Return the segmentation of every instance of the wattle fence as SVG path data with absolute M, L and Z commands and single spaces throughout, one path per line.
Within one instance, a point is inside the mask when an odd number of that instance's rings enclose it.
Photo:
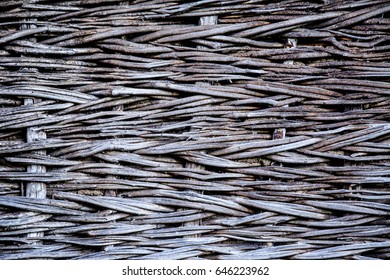
M 390 259 L 390 1 L 280 1 L 204 0 L 200 1 L 46 0 L 6 0 L 0 2 L 0 259 Z

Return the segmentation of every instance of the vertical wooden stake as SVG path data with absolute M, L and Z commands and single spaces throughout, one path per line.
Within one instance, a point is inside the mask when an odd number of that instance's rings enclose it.
M 199 25 L 216 25 L 218 21 L 218 16 L 204 16 L 199 19 Z M 203 170 L 204 168 L 204 166 L 196 164 L 197 163 L 187 162 L 185 166 L 186 168 L 193 169 Z M 201 221 L 199 220 L 197 221 L 187 222 L 183 224 L 185 225 L 196 226 L 201 224 Z M 208 48 L 203 46 L 202 46 L 198 45 L 197 48 L 200 50 L 204 50 Z M 192 127 L 191 130 L 192 131 L 197 131 L 198 129 Z M 200 85 L 205 83 L 203 83 L 197 82 L 196 84 Z M 191 237 L 195 237 L 198 235 L 195 235 Z
M 278 128 L 274 130 L 273 135 L 273 139 L 283 139 L 285 138 L 286 130 L 285 128 Z M 295 48 L 297 45 L 297 40 L 292 38 L 288 38 L 286 44 L 285 43 L 285 48 Z M 288 61 L 284 61 L 284 64 L 293 65 L 295 61 L 291 60 L 286 60 Z M 288 107 L 288 105 L 283 106 L 286 107 Z
M 344 107 L 344 111 L 347 112 L 354 111 L 363 110 L 363 106 L 361 105 L 347 105 Z M 358 166 L 363 164 L 360 162 L 352 162 L 344 160 L 344 166 Z M 352 189 L 361 190 L 361 185 L 359 184 L 350 184 L 349 186 L 349 190 L 354 190 Z M 353 153 L 349 153 L 343 152 L 349 155 Z
M 25 187 L 25 196 L 33 198 L 46 198 L 47 191 L 46 184 L 41 182 L 28 182 Z M 26 133 L 26 139 L 27 143 L 35 142 L 46 138 L 46 133 L 34 127 L 28 127 Z M 42 165 L 30 164 L 32 165 L 27 166 L 27 173 L 46 173 L 46 167 Z M 31 105 L 39 102 L 42 100 L 30 98 L 26 98 L 24 101 L 24 105 Z M 27 29 L 36 28 L 36 25 L 29 23 L 21 23 L 21 30 Z M 45 234 L 42 233 L 44 232 L 28 233 L 26 237 L 41 237 Z M 35 68 L 25 68 L 21 71 L 32 72 L 36 72 L 39 71 Z M 36 154 L 47 154 L 44 150 L 33 152 Z M 30 3 L 30 0 L 26 0 L 22 3 L 25 5 Z M 27 18 L 26 21 L 34 21 L 34 19 Z M 37 40 L 31 39 L 29 40 L 33 42 Z
M 276 128 L 273 133 L 273 139 L 284 139 L 286 135 L 286 128 Z M 297 40 L 292 38 L 288 38 L 286 44 L 285 43 L 285 48 L 295 48 L 297 45 Z M 292 60 L 288 60 L 283 63 L 284 64 L 293 65 L 294 63 L 294 61 Z M 271 242 L 270 241 L 267 245 L 271 247 L 274 244 Z M 288 105 L 284 105 L 283 107 L 288 107 Z M 279 165 L 282 166 L 281 162 Z
M 39 182 L 30 182 L 26 184 L 25 196 L 35 198 L 46 198 L 46 184 Z M 46 139 L 46 132 L 40 131 L 33 127 L 27 129 L 27 142 L 30 143 L 44 139 Z M 40 165 L 30 164 L 32 165 L 27 166 L 27 172 L 32 173 L 46 173 L 46 166 Z M 31 99 L 25 99 L 24 104 L 32 104 L 38 101 Z M 34 152 L 34 153 L 44 155 L 47 153 L 43 150 Z

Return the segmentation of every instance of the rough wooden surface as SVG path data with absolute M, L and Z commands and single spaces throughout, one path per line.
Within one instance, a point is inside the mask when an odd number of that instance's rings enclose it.
M 390 1 L 213 1 L 143 1 L 103 0 L 59 1 L 0 1 L 0 259 L 340 259 L 390 259 L 390 46 Z

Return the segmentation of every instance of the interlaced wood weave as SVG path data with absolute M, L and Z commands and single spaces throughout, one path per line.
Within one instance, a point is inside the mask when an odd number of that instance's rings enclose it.
M 161 0 L 146 1 L 100 0 L 0 0 L 0 259 L 390 259 L 390 1 L 331 1 L 203 0 L 199 1 Z

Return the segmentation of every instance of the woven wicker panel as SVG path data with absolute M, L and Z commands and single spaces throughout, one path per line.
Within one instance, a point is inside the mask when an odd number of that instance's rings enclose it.
M 0 2 L 0 259 L 381 259 L 390 259 L 390 77 L 390 1 L 276 1 L 204 0 L 200 1 L 34 0 L 26 1 L 6 0 Z

